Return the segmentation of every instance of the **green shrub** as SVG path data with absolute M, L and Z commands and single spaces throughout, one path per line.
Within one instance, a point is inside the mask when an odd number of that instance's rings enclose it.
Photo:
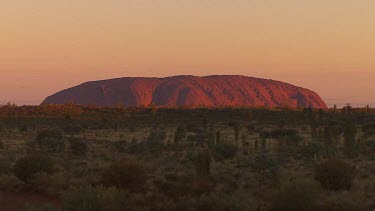
M 53 206 L 49 204 L 47 204 L 40 206 L 36 206 L 28 204 L 27 204 L 24 209 L 24 211 L 60 211 L 60 209 Z
M 269 211 L 315 211 L 319 209 L 317 209 L 318 195 L 318 188 L 314 183 L 306 181 L 297 181 L 284 186 L 272 197 Z
M 82 129 L 82 127 L 78 126 L 69 125 L 65 127 L 64 128 L 64 132 L 67 134 L 72 135 L 76 135 L 81 133 Z
M 343 191 L 345 192 L 340 192 L 325 198 L 320 202 L 319 211 L 371 211 L 369 202 L 370 203 L 366 196 L 352 191 L 348 192 L 349 191 Z
M 137 191 L 143 188 L 146 182 L 147 177 L 146 170 L 143 163 L 133 158 L 127 158 L 122 160 L 117 161 L 112 164 L 103 172 L 102 177 L 102 183 L 106 186 L 110 187 L 113 186 L 122 189 L 128 189 L 133 191 Z
M 176 144 L 181 142 L 185 140 L 186 134 L 185 128 L 183 127 L 177 127 L 174 137 L 174 143 Z
M 152 132 L 149 136 L 146 141 L 144 141 L 133 143 L 133 142 L 127 147 L 126 152 L 133 154 L 150 153 L 159 153 L 164 149 L 164 145 L 163 140 L 165 140 L 165 136 L 166 136 L 165 132 L 158 133 Z
M 73 154 L 79 156 L 84 156 L 86 155 L 88 150 L 88 146 L 86 142 L 84 140 L 76 138 L 70 138 L 69 141 L 70 147 Z
M 0 160 L 0 175 L 4 174 L 8 174 L 12 172 L 13 171 L 12 164 L 10 162 L 2 160 Z
M 19 131 L 23 133 L 24 133 L 28 131 L 28 129 L 27 125 L 23 124 L 19 126 Z
M 127 146 L 130 144 L 125 140 L 118 140 L 120 141 L 116 141 L 112 143 L 112 147 L 115 151 L 120 152 L 126 152 Z M 136 144 L 135 142 L 134 144 Z
M 266 155 L 262 154 L 254 157 L 254 158 L 250 165 L 251 169 L 256 173 L 257 173 L 261 181 L 264 183 L 267 178 L 276 182 L 278 178 L 279 166 L 278 161 Z
M 44 129 L 46 130 L 42 130 L 38 132 L 36 139 L 36 141 L 43 140 L 41 139 L 47 138 L 62 139 L 63 137 L 63 135 L 61 131 L 56 129 Z
M 5 145 L 3 141 L 1 139 L 0 142 L 0 150 L 3 149 L 5 149 Z
M 220 143 L 222 144 L 218 144 L 212 147 L 212 149 L 215 160 L 220 161 L 224 160 L 231 159 L 236 155 L 238 151 L 238 147 L 236 145 L 225 143 Z
M 62 190 L 66 189 L 67 185 L 68 185 L 67 180 L 68 178 L 64 175 L 60 173 L 52 174 L 51 174 L 43 172 L 39 173 L 36 173 L 33 177 L 33 178 L 30 182 L 30 187 L 31 187 L 33 191 L 50 194 L 57 194 L 61 193 Z
M 206 180 L 208 179 L 210 175 L 211 159 L 211 153 L 209 149 L 204 147 L 205 148 L 200 149 L 196 156 L 195 160 L 196 176 L 198 180 Z
M 36 143 L 38 144 L 41 149 L 46 150 L 50 152 L 60 152 L 64 150 L 65 148 L 65 142 L 63 138 L 62 132 L 58 130 L 41 130 L 43 131 L 39 131 L 36 139 Z
M 295 135 L 286 136 L 285 140 L 288 145 L 292 145 L 293 146 L 301 144 L 302 140 L 303 142 L 303 137 L 300 135 L 297 134 Z
M 123 202 L 125 198 L 125 194 L 124 192 L 113 187 L 108 188 L 102 187 L 98 187 L 86 186 L 88 187 L 83 187 L 75 189 L 69 191 L 63 195 L 63 210 L 66 211 L 118 211 L 123 210 L 124 204 Z
M 301 152 L 309 158 L 316 158 L 324 151 L 324 147 L 321 143 L 317 142 L 311 142 L 306 145 L 302 146 L 301 147 Z
M 2 174 L 4 175 L 0 175 L 0 190 L 6 191 L 17 192 L 21 190 L 24 184 L 23 182 L 19 180 L 16 176 L 7 174 Z
M 329 159 L 317 165 L 315 169 L 315 180 L 319 182 L 325 189 L 337 191 L 338 190 L 349 190 L 351 187 L 356 174 L 356 169 L 352 166 L 345 162 L 341 160 L 335 159 Z
M 63 139 L 45 138 L 38 142 L 38 144 L 40 148 L 49 152 L 54 152 L 56 153 L 64 151 L 65 147 L 65 140 Z
M 46 156 L 42 155 L 31 155 L 24 157 L 17 160 L 15 165 L 14 168 L 14 174 L 22 181 L 28 183 L 32 180 L 37 173 L 41 173 L 43 172 L 49 174 L 54 172 L 54 163 L 52 159 Z
M 5 130 L 5 126 L 3 122 L 0 122 L 0 132 L 4 132 Z

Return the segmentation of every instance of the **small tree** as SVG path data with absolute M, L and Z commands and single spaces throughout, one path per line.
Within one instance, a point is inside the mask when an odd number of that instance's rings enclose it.
M 206 147 L 202 147 L 202 148 L 197 154 L 195 162 L 196 174 L 197 178 L 201 180 L 207 180 L 210 174 L 211 158 L 211 154 L 210 150 Z
M 356 141 L 355 139 L 357 131 L 355 125 L 350 121 L 348 121 L 344 126 L 344 150 L 346 155 L 350 158 L 354 157 L 355 155 L 355 149 Z
M 267 152 L 267 139 L 264 137 L 262 137 L 261 140 L 261 150 L 263 153 Z
M 356 169 L 352 166 L 341 160 L 335 159 L 330 159 L 323 162 L 316 166 L 315 171 L 315 180 L 319 182 L 325 189 L 332 190 L 349 190 L 351 187 L 356 174 Z

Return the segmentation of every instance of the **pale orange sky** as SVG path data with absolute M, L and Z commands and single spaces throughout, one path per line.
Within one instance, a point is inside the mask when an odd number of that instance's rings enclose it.
M 311 89 L 319 93 L 329 105 L 349 102 L 361 106 L 368 104 L 375 106 L 375 12 L 375 1 L 371 0 L 187 0 L 65 0 L 2 0 L 0 4 L 0 103 L 10 101 L 19 104 L 38 104 L 47 96 L 57 91 L 86 81 L 127 76 L 165 76 L 185 74 L 195 75 L 234 74 L 270 78 L 291 83 Z

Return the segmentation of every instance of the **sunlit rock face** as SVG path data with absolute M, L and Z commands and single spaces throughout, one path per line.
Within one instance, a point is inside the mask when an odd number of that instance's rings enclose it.
M 72 103 L 80 105 L 114 106 L 118 105 L 131 106 L 147 106 L 151 104 L 158 106 L 189 106 L 193 107 L 206 106 L 237 106 L 274 107 L 288 107 L 295 108 L 304 107 L 319 108 L 327 108 L 326 103 L 313 91 L 286 83 L 272 80 L 235 75 L 215 75 L 202 77 L 194 76 L 177 76 L 162 78 L 130 77 L 121 78 L 99 81 L 87 82 L 82 84 L 59 92 L 45 99 L 42 104 L 61 104 Z

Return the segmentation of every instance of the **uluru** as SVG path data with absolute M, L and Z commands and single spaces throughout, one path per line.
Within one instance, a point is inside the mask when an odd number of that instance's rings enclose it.
M 42 104 L 60 104 L 73 103 L 79 105 L 113 106 L 117 105 L 132 106 L 147 106 L 151 104 L 158 106 L 190 106 L 194 107 L 205 106 L 213 107 L 222 106 L 232 106 L 279 107 L 304 108 L 308 107 L 313 108 L 327 108 L 326 104 L 317 93 L 305 88 L 278 81 L 237 75 L 226 75 L 198 76 L 182 75 L 162 78 L 146 77 L 128 77 L 97 81 L 87 82 L 77 86 L 61 91 L 46 98 Z

